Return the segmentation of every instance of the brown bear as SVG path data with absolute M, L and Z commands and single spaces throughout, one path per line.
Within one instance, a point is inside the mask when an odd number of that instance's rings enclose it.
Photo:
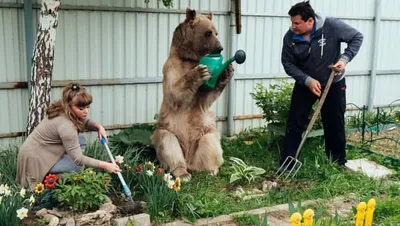
M 211 77 L 207 66 L 199 64 L 200 58 L 210 53 L 220 53 L 223 49 L 217 37 L 217 32 L 212 20 L 213 14 L 202 15 L 195 10 L 186 8 L 186 19 L 178 25 L 174 32 L 169 56 L 163 67 L 163 101 L 161 105 L 156 129 L 151 137 L 158 158 L 165 168 L 171 172 L 175 177 L 179 177 L 184 181 L 190 181 L 191 175 L 187 170 L 198 171 L 207 170 L 211 175 L 216 175 L 224 161 L 222 148 L 220 142 L 220 135 L 216 128 L 216 114 L 210 110 L 211 106 L 220 95 L 232 77 L 234 70 L 231 64 L 219 78 L 217 85 L 214 89 L 204 89 L 201 85 Z

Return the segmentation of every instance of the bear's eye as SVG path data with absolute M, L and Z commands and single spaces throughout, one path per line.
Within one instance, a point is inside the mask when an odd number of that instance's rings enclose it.
M 206 36 L 208 37 L 212 36 L 212 31 L 210 30 L 206 32 Z

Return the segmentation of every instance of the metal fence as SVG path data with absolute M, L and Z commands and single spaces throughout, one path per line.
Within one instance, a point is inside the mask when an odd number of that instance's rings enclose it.
M 104 0 L 100 1 L 82 0 L 66 0 L 61 2 L 56 41 L 52 88 L 52 100 L 60 97 L 61 87 L 72 80 L 86 85 L 95 98 L 91 110 L 91 118 L 101 123 L 111 132 L 128 127 L 133 123 L 153 122 L 162 100 L 162 66 L 168 55 L 173 29 L 184 19 L 186 6 L 205 12 L 212 11 L 220 39 L 224 47 L 223 55 L 230 55 L 238 49 L 244 49 L 248 55 L 244 65 L 237 65 L 234 78 L 230 86 L 213 106 L 218 118 L 218 130 L 224 134 L 235 134 L 246 128 L 265 125 L 261 110 L 256 106 L 249 93 L 253 91 L 256 83 L 261 82 L 266 86 L 275 82 L 273 77 L 283 77 L 291 80 L 284 72 L 280 62 L 282 39 L 290 24 L 287 12 L 296 1 L 290 0 L 263 0 L 241 1 L 241 33 L 237 35 L 235 25 L 236 21 L 232 15 L 233 3 L 229 0 L 176 0 L 172 9 L 165 8 L 158 0 L 151 0 L 146 4 L 144 0 Z M 395 37 L 400 36 L 400 17 L 395 9 L 400 9 L 400 1 L 392 0 L 310 0 L 315 9 L 327 15 L 337 16 L 360 30 L 364 35 L 364 42 L 359 54 L 347 67 L 347 100 L 358 105 L 384 106 L 400 96 L 400 91 L 397 87 L 400 82 L 400 66 L 397 61 L 400 56 Z M 27 118 L 29 93 L 27 88 L 27 79 L 30 74 L 31 51 L 34 43 L 40 5 L 40 1 L 0 0 L 0 106 L 0 146 L 21 141 Z

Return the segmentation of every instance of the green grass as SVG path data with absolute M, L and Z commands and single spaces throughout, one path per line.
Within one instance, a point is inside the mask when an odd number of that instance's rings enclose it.
M 248 139 L 243 135 L 240 139 L 234 140 L 223 139 L 222 143 L 223 145 L 225 162 L 220 169 L 218 176 L 211 176 L 203 172 L 197 173 L 193 173 L 193 179 L 188 183 L 183 184 L 181 193 L 193 195 L 194 199 L 201 203 L 202 208 L 198 210 L 199 217 L 209 217 L 268 206 L 285 203 L 296 200 L 305 200 L 321 198 L 328 199 L 338 196 L 345 196 L 353 192 L 360 200 L 371 196 L 394 195 L 399 195 L 398 189 L 384 182 L 379 182 L 359 173 L 350 172 L 339 167 L 335 164 L 333 164 L 326 158 L 323 146 L 323 142 L 319 139 L 309 139 L 303 150 L 300 158 L 304 165 L 299 172 L 296 180 L 286 184 L 280 184 L 279 189 L 269 191 L 265 197 L 246 200 L 242 200 L 234 196 L 234 186 L 229 184 L 229 178 L 232 172 L 229 167 L 229 163 L 227 160 L 231 156 L 237 157 L 242 159 L 248 164 L 255 166 L 264 168 L 267 172 L 264 177 L 249 185 L 245 183 L 243 186 L 245 190 L 249 190 L 253 188 L 261 189 L 261 181 L 270 179 L 278 166 L 278 152 L 275 150 L 266 150 L 266 137 L 260 136 L 254 140 L 253 145 L 246 145 L 243 141 Z
M 245 191 L 249 191 L 253 189 L 261 189 L 263 180 L 272 180 L 279 163 L 279 151 L 281 147 L 279 140 L 271 147 L 267 149 L 267 135 L 264 128 L 257 130 L 248 130 L 238 135 L 237 139 L 222 138 L 222 143 L 225 161 L 217 176 L 212 176 L 205 172 L 193 172 L 191 181 L 182 185 L 176 205 L 177 209 L 173 218 L 191 221 L 200 218 L 210 217 L 242 211 L 302 200 L 317 199 L 329 199 L 339 196 L 346 196 L 353 192 L 359 201 L 365 201 L 372 197 L 376 199 L 378 204 L 375 216 L 376 222 L 382 223 L 395 222 L 399 221 L 400 211 L 400 191 L 399 186 L 393 185 L 386 181 L 376 181 L 362 174 L 348 171 L 332 163 L 326 158 L 323 139 L 317 138 L 309 138 L 304 146 L 300 155 L 300 161 L 304 163 L 295 179 L 289 182 L 278 181 L 278 188 L 270 190 L 265 196 L 247 200 L 241 199 L 235 196 L 235 191 L 238 185 L 242 186 Z M 240 183 L 229 184 L 230 177 L 233 172 L 230 166 L 229 157 L 236 157 L 242 159 L 249 165 L 263 168 L 267 172 L 251 184 L 245 183 Z M 0 151 L 2 162 L 0 166 L 0 173 L 2 174 L 1 183 L 15 184 L 17 149 L 11 146 L 9 150 Z M 141 148 L 123 148 L 114 147 L 110 144 L 111 148 L 118 148 L 117 152 L 123 154 L 125 163 L 133 165 L 147 161 L 156 161 L 156 156 L 148 147 L 145 151 L 145 155 L 141 155 Z M 348 159 L 366 157 L 391 168 L 393 164 L 381 156 L 375 156 L 355 149 L 347 151 Z M 109 158 L 105 149 L 98 141 L 88 145 L 85 154 L 89 156 L 108 161 Z M 245 225 L 253 220 L 254 216 L 243 215 L 234 217 L 237 223 Z M 115 191 L 122 192 L 117 177 L 113 177 L 115 187 Z M 128 184 L 136 179 L 126 175 L 125 179 Z M 399 181 L 399 172 L 389 180 Z M 250 145 L 244 144 L 245 139 L 255 141 Z M 324 210 L 326 204 L 315 207 Z M 131 188 L 134 195 L 135 189 L 133 184 Z M 398 167 L 394 166 L 394 170 L 400 171 Z
M 374 219 L 377 224 L 386 225 L 398 225 L 400 221 L 400 196 L 395 196 L 397 197 L 389 197 L 379 200 L 374 214 Z
M 260 218 L 259 215 L 249 214 L 243 214 L 239 215 L 234 215 L 233 218 L 234 222 L 239 226 L 255 225 L 256 223 L 260 221 L 259 218 Z

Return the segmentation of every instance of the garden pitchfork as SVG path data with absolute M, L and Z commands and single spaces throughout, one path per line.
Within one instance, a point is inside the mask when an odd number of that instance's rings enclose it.
M 286 174 L 285 180 L 289 178 L 293 178 L 297 173 L 301 167 L 303 163 L 298 160 L 298 156 L 302 147 L 304 144 L 307 137 L 312 129 L 315 122 L 324 102 L 333 80 L 337 71 L 332 65 L 328 66 L 332 69 L 332 71 L 328 80 L 326 86 L 318 104 L 317 108 L 314 113 L 303 136 L 300 144 L 297 150 L 295 157 L 289 156 L 287 157 L 275 174 L 276 176 L 277 174 L 277 179 L 278 179 L 285 174 Z M 288 167 L 293 166 L 290 168 Z

